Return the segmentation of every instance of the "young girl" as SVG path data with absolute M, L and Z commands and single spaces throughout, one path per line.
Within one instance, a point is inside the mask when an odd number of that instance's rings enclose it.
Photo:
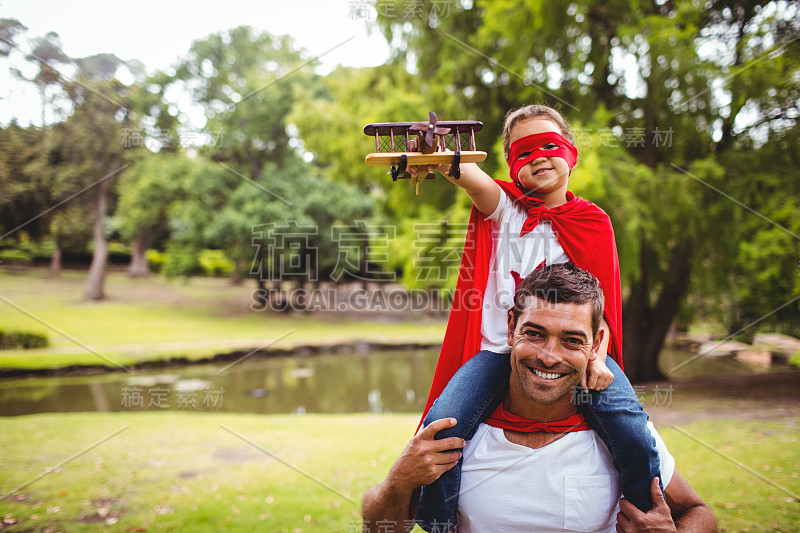
M 649 484 L 660 472 L 655 442 L 646 428 L 647 416 L 621 368 L 621 313 L 619 272 L 615 241 L 609 218 L 598 206 L 567 191 L 569 176 L 578 159 L 568 126 L 560 113 L 546 106 L 530 105 L 507 113 L 502 140 L 512 182 L 494 180 L 473 164 L 462 164 L 460 179 L 447 176 L 449 165 L 442 165 L 436 169 L 465 190 L 474 203 L 456 292 L 424 419 L 424 425 L 443 418 L 456 418 L 457 425 L 436 435 L 437 439 L 457 436 L 469 441 L 482 421 L 511 429 L 521 428 L 519 418 L 502 410 L 510 373 L 507 337 L 507 311 L 512 307 L 516 282 L 541 265 L 571 261 L 597 276 L 606 299 L 603 324 L 604 338 L 600 353 L 612 355 L 590 361 L 583 384 L 584 394 L 575 391 L 574 402 L 607 446 L 620 473 L 620 483 L 624 497 L 646 513 L 651 507 Z M 423 487 L 417 522 L 427 531 L 449 531 L 455 527 L 461 467 L 461 462 L 430 485 Z M 555 426 L 546 431 L 570 431 L 582 428 Z

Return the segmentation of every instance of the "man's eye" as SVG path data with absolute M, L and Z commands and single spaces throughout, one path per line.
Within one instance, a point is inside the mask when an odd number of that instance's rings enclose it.
M 535 338 L 540 338 L 544 336 L 538 331 L 534 330 L 530 330 L 523 332 L 523 334 L 528 337 Z
M 548 150 L 555 150 L 559 148 L 559 145 L 558 145 L 554 143 L 547 143 L 547 144 L 541 147 L 541 149 Z
M 580 346 L 584 345 L 582 339 L 578 338 L 569 338 L 565 339 L 566 344 L 570 345 L 571 346 Z

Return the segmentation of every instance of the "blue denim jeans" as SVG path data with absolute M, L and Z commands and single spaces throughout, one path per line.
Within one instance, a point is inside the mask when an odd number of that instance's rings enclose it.
M 627 378 L 612 357 L 607 357 L 606 364 L 614 375 L 613 383 L 603 391 L 592 391 L 586 396 L 581 389 L 572 399 L 606 445 L 614 460 L 614 464 L 620 475 L 620 487 L 625 498 L 645 512 L 651 509 L 650 485 L 652 478 L 660 475 L 660 465 L 654 439 L 646 426 L 648 418 Z M 425 426 L 438 419 L 450 417 L 458 419 L 456 426 L 440 431 L 434 438 L 439 439 L 455 436 L 468 440 L 472 438 L 479 424 L 494 411 L 507 394 L 510 372 L 509 354 L 481 351 L 466 362 L 458 371 L 432 406 L 424 421 Z M 422 487 L 421 499 L 416 519 L 423 529 L 432 533 L 446 533 L 456 526 L 462 460 L 456 466 L 442 475 L 432 484 Z

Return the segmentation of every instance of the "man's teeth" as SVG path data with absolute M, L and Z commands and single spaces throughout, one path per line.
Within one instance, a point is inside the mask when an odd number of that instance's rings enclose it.
M 534 374 L 543 379 L 556 379 L 562 376 L 560 375 L 562 374 L 554 373 L 547 373 L 534 369 L 531 370 L 535 373 Z

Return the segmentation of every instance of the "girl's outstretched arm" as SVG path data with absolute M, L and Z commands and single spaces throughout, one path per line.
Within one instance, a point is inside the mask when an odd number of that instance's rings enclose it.
M 420 172 L 430 172 L 437 170 L 451 182 L 465 190 L 470 197 L 475 207 L 482 213 L 488 216 L 494 212 L 500 200 L 501 190 L 491 177 L 478 167 L 477 163 L 461 163 L 460 168 L 460 178 L 456 179 L 448 175 L 450 163 L 440 165 L 418 166 L 409 166 L 407 170 L 413 176 Z

